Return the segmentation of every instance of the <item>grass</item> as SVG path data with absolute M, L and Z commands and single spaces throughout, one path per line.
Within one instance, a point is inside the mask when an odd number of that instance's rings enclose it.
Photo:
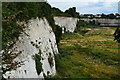
M 57 70 L 57 74 L 53 77 L 58 78 L 107 78 L 109 79 L 116 78 L 120 77 L 120 75 L 118 71 L 119 63 L 119 57 L 118 50 L 120 50 L 120 48 L 117 46 L 120 45 L 116 42 L 114 40 L 113 34 L 115 30 L 115 28 L 104 27 L 100 27 L 98 28 L 91 28 L 88 30 L 92 30 L 94 29 L 97 31 L 90 33 L 85 33 L 84 35 L 79 33 L 70 33 L 64 34 L 61 41 L 60 42 L 59 46 L 60 50 L 59 49 L 60 55 L 59 53 L 60 57 L 56 57 L 59 58 L 56 62 Z M 87 30 L 89 29 L 87 28 L 82 30 Z

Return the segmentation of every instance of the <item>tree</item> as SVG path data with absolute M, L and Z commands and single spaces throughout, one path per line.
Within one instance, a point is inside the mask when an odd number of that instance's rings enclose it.
M 57 15 L 59 15 L 63 13 L 60 9 L 53 7 L 52 10 L 52 14 L 56 16 Z
M 101 16 L 101 18 L 107 18 L 107 15 L 106 15 L 102 13 Z
M 115 19 L 117 17 L 113 14 L 110 14 L 108 15 L 110 19 Z
M 64 12 L 72 16 L 73 17 L 78 17 L 79 15 L 78 11 L 77 13 L 76 11 L 76 7 L 72 7 L 74 8 L 70 8 Z

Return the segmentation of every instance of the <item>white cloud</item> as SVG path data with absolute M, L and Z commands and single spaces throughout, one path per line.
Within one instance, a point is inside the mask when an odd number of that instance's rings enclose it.
M 101 0 L 104 2 L 119 2 L 120 0 Z
M 120 0 L 46 0 L 49 2 L 119 2 Z
M 110 12 L 117 10 L 118 10 L 118 4 L 114 2 L 107 2 L 103 3 L 103 5 L 104 9 Z
M 94 7 L 90 8 L 91 7 L 87 8 L 80 9 L 80 13 L 81 11 L 83 15 L 84 13 L 87 14 L 85 13 L 90 14 L 96 14 L 96 12 L 99 13 L 100 7 Z
M 49 3 L 54 7 L 56 7 L 62 10 L 63 11 L 64 11 L 69 8 L 72 7 L 76 7 L 78 12 L 83 13 L 95 13 L 93 14 L 98 13 L 116 13 L 118 9 L 118 5 L 117 4 L 119 3 L 116 3 L 120 0 L 82 0 L 84 1 L 80 0 L 60 0 L 62 1 L 58 0 L 48 0 Z M 59 1 L 61 2 L 56 2 Z
M 63 11 L 64 11 L 69 8 L 72 7 L 76 7 L 77 9 L 83 7 L 90 5 L 89 3 L 85 2 L 50 2 L 51 6 L 54 7 L 61 9 Z

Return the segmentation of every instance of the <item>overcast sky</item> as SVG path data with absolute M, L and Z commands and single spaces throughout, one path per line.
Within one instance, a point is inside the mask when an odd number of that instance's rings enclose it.
M 52 7 L 54 7 L 58 8 L 63 11 L 65 11 L 67 9 L 71 7 L 76 7 L 78 13 L 79 12 L 81 14 L 96 14 L 103 13 L 107 14 L 114 13 L 118 13 L 118 3 L 120 0 L 47 0 L 49 4 L 51 4 Z

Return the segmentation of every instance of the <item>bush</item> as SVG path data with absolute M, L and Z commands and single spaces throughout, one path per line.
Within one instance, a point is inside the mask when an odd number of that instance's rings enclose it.
M 113 40 L 118 40 L 116 41 L 120 43 L 120 28 L 118 27 L 115 32 L 114 35 L 115 39 Z
M 62 35 L 62 28 L 56 25 L 55 26 L 53 30 L 55 34 L 56 38 L 56 43 L 58 44 L 60 42 Z
M 76 29 L 75 27 L 75 32 L 78 32 L 82 30 L 79 28 L 83 27 L 86 27 L 87 25 L 87 23 L 81 20 L 79 20 L 78 22 L 77 20 Z
M 77 12 L 76 11 L 76 7 L 71 7 L 73 8 L 70 8 L 64 12 L 67 14 L 72 16 L 70 17 L 79 17 L 79 13 Z
M 35 61 L 37 74 L 39 75 L 43 69 L 42 68 L 42 63 L 40 62 L 41 58 L 41 52 L 40 49 L 38 54 L 35 54 Z
M 52 54 L 51 56 L 51 52 L 48 57 L 48 61 L 51 67 L 54 66 Z

